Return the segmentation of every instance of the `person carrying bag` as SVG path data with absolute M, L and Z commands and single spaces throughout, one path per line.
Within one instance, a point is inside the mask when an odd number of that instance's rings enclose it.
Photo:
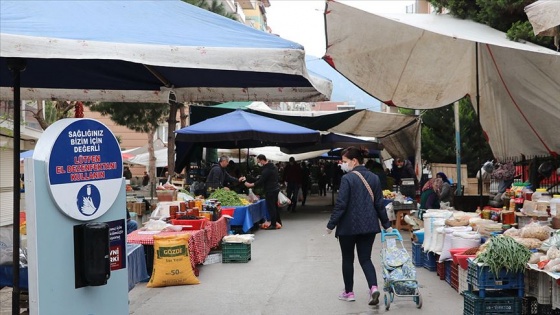
M 354 250 L 356 250 L 360 264 L 366 277 L 370 294 L 368 305 L 375 305 L 379 303 L 379 293 L 375 269 L 371 260 L 371 253 L 376 234 L 380 233 L 382 228 L 391 231 L 391 225 L 383 204 L 383 196 L 378 176 L 367 170 L 363 164 L 364 157 L 368 154 L 367 150 L 363 150 L 353 147 L 349 147 L 342 152 L 342 170 L 348 173 L 341 177 L 340 190 L 332 213 L 326 228 L 329 235 L 336 226 L 335 236 L 338 238 L 341 250 L 343 277 L 345 289 L 338 297 L 342 301 L 355 301 L 355 296 L 353 292 L 354 256 Z

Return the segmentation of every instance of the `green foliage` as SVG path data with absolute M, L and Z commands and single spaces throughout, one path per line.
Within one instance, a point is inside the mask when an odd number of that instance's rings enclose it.
M 125 126 L 134 131 L 146 133 L 156 130 L 161 123 L 165 122 L 166 117 L 169 113 L 169 104 L 151 103 L 125 103 L 107 102 L 105 103 L 100 103 L 87 105 L 94 111 L 98 112 L 105 116 L 109 115 L 112 121 L 119 125 Z
M 555 50 L 552 37 L 538 37 L 534 35 L 533 30 L 524 11 L 524 7 L 536 1 L 537 0 L 434 0 L 428 0 L 440 13 L 444 8 L 448 9 L 451 14 L 459 18 L 472 20 L 489 26 L 506 33 L 508 39 L 516 41 L 528 41 Z
M 422 158 L 429 163 L 456 163 L 455 144 L 455 127 L 453 106 L 449 105 L 441 108 L 425 111 L 422 115 Z M 474 177 L 479 168 L 481 163 L 492 158 L 493 155 L 489 146 L 484 138 L 475 112 L 469 98 L 463 98 L 459 104 L 459 113 L 461 144 L 461 164 L 467 164 L 469 177 Z M 478 157 L 480 153 L 481 159 L 480 163 Z
M 222 2 L 218 0 L 214 0 L 210 3 L 204 0 L 182 0 L 182 1 L 201 8 L 217 14 L 228 18 L 233 20 L 237 20 L 236 16 L 226 11 Z

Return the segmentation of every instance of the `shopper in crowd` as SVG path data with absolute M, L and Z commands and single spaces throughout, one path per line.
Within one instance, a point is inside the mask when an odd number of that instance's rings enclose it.
M 441 193 L 441 189 L 443 182 L 441 178 L 432 178 L 427 181 L 423 187 L 420 199 L 420 209 L 439 209 L 440 205 L 439 194 Z
M 378 305 L 380 292 L 379 293 L 375 268 L 371 260 L 372 249 L 376 234 L 380 233 L 382 228 L 391 231 L 391 223 L 388 218 L 383 202 L 383 196 L 378 177 L 363 166 L 363 159 L 367 154 L 367 150 L 363 150 L 353 147 L 349 147 L 342 152 L 342 170 L 348 173 L 342 177 L 339 193 L 334 208 L 327 226 L 327 233 L 331 233 L 336 226 L 335 235 L 339 241 L 342 257 L 342 270 L 345 289 L 339 296 L 339 300 L 350 301 L 355 301 L 355 296 L 353 292 L 354 258 L 354 251 L 356 250 L 360 264 L 367 280 L 370 297 L 368 305 Z
M 438 172 L 436 176 L 436 177 L 441 179 L 442 181 L 442 185 L 441 190 L 439 194 L 439 200 L 442 202 L 449 202 L 450 204 L 452 197 L 451 184 L 445 173 L 441 172 Z
M 326 196 L 327 185 L 328 181 L 328 177 L 326 172 L 325 167 L 323 164 L 321 164 L 319 169 L 318 176 L 318 180 L 319 196 Z
M 150 180 L 150 178 L 147 171 L 144 171 L 144 174 L 142 182 L 142 186 L 147 186 L 149 184 Z
M 134 231 L 138 229 L 138 223 L 134 220 L 132 220 L 128 209 L 126 209 L 127 219 L 127 234 L 129 234 Z
M 311 173 L 309 167 L 308 167 L 306 162 L 302 162 L 301 164 L 302 176 L 302 183 L 301 187 L 302 193 L 302 206 L 305 206 L 305 204 L 307 197 L 311 184 Z
M 301 186 L 302 180 L 302 171 L 300 166 L 296 162 L 294 157 L 290 157 L 289 162 L 284 169 L 283 176 L 283 181 L 286 185 L 287 189 L 286 190 L 287 197 L 291 200 L 291 204 L 288 207 L 288 212 L 295 212 L 297 204 L 299 190 Z
M 265 200 L 270 217 L 271 225 L 265 229 L 269 230 L 273 230 L 277 228 L 276 223 L 282 224 L 282 223 L 278 209 L 278 194 L 280 190 L 278 168 L 273 163 L 268 161 L 265 155 L 259 154 L 257 157 L 257 163 L 262 169 L 261 176 L 253 183 L 245 182 L 245 186 L 248 188 L 252 188 L 256 186 L 262 186 L 265 192 Z
M 229 182 L 241 182 L 245 180 L 245 177 L 236 178 L 232 176 L 227 173 L 226 169 L 229 160 L 227 156 L 221 156 L 219 159 L 219 163 L 213 166 L 210 170 L 206 180 L 206 189 L 208 195 L 216 189 L 225 187 Z
M 132 174 L 128 166 L 125 166 L 123 170 L 123 177 L 125 177 L 125 179 L 130 180 L 132 178 Z

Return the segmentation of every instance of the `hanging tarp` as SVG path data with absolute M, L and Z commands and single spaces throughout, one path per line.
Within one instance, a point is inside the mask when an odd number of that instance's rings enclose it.
M 477 81 L 477 66 L 479 71 L 480 116 L 482 126 L 495 156 L 501 158 L 520 155 L 550 154 L 560 152 L 560 142 L 557 129 L 560 113 L 560 53 L 529 43 L 514 42 L 507 39 L 505 34 L 487 26 L 447 15 L 421 14 L 387 15 L 370 13 L 333 1 L 328 1 L 325 13 L 327 44 L 325 59 L 337 70 L 356 85 L 387 104 L 416 109 L 430 109 L 445 106 L 469 94 L 476 109 Z M 475 54 L 478 46 L 478 58 Z
M 544 35 L 549 36 L 560 35 L 560 30 L 557 28 L 560 24 L 560 1 L 556 0 L 539 0 L 526 6 L 524 10 L 532 26 L 535 35 Z
M 215 101 L 219 102 L 236 100 L 279 101 L 329 100 L 332 87 L 330 81 L 309 74 L 306 69 L 304 49 L 301 45 L 252 28 L 238 22 L 177 0 L 155 1 L 38 1 L 34 2 L 1 0 L 0 8 L 0 99 L 13 99 L 12 78 L 6 63 L 6 57 L 26 58 L 27 68 L 22 75 L 21 99 L 46 99 L 91 101 L 168 102 L 170 92 L 175 93 L 177 101 Z

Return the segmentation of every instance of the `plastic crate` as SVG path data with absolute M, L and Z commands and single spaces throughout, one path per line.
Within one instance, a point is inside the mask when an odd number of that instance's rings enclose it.
M 423 253 L 421 243 L 412 243 L 412 255 L 413 265 L 418 267 L 422 267 L 424 264 L 424 260 L 425 254 Z
M 446 261 L 445 268 L 445 280 L 449 285 L 451 282 L 451 270 L 453 262 L 454 261 Z
M 501 291 L 493 291 L 487 292 L 487 296 L 483 298 L 479 296 L 479 292 L 473 291 L 463 291 L 464 301 L 464 315 L 472 315 L 517 314 L 521 314 L 523 298 L 509 295 L 507 292 Z
M 523 272 L 517 273 L 508 272 L 503 268 L 498 275 L 494 275 L 487 266 L 479 266 L 470 260 L 469 264 L 467 281 L 469 285 L 469 290 L 472 290 L 471 286 L 478 286 L 480 297 L 485 297 L 486 289 L 497 289 L 501 290 L 506 289 L 518 289 L 518 297 L 524 297 L 524 276 Z
M 459 290 L 459 280 L 458 269 L 460 269 L 461 268 L 457 265 L 453 265 L 451 269 L 451 284 L 450 282 L 451 287 L 457 291 Z
M 436 263 L 437 259 L 436 258 L 436 254 L 432 252 L 427 252 L 429 253 L 424 254 L 424 265 L 423 263 L 424 268 L 429 270 L 430 271 L 436 271 Z
M 438 262 L 440 261 L 436 262 L 436 273 L 439 277 L 440 280 L 445 280 L 445 262 Z
M 522 303 L 522 315 L 538 315 L 538 303 L 536 298 L 534 297 L 524 297 Z
M 540 315 L 560 315 L 560 309 L 553 309 L 551 304 L 538 304 L 537 309 L 537 314 Z
M 525 294 L 537 298 L 538 304 L 552 304 L 552 277 L 545 273 L 534 270 L 528 269 L 525 272 Z
M 245 263 L 251 260 L 251 244 L 239 243 L 234 243 L 222 242 L 222 263 L 237 263 L 235 262 Z
M 458 268 L 458 290 L 459 294 L 463 294 L 464 291 L 468 291 L 469 289 L 468 283 L 467 280 L 468 271 L 464 269 L 460 268 Z M 473 287 L 473 291 L 478 291 L 478 287 Z
M 552 283 L 552 299 L 551 304 L 553 309 L 560 309 L 560 280 L 553 280 Z

